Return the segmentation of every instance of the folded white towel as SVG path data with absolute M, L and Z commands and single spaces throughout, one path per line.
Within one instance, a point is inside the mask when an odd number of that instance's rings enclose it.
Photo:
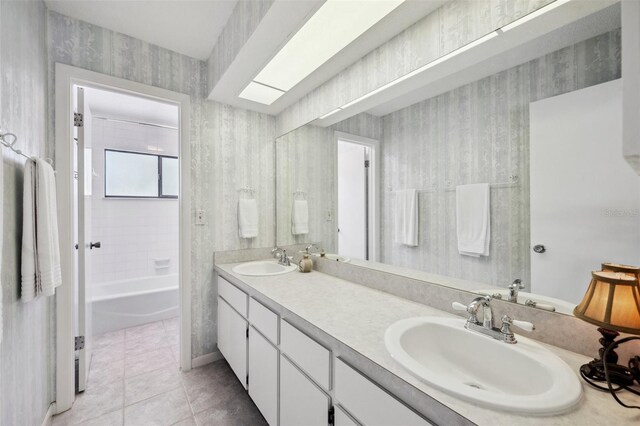
M 29 160 L 25 164 L 24 168 L 23 191 L 23 222 L 22 239 L 21 262 L 21 298 L 24 303 L 34 299 L 39 292 L 36 244 L 36 205 L 35 186 L 37 178 L 36 175 L 36 162 Z
M 292 235 L 301 235 L 309 233 L 309 217 L 308 204 L 307 200 L 294 200 L 293 206 L 292 217 Z
M 37 159 L 33 161 L 26 161 L 24 175 L 23 224 L 22 259 L 22 292 L 21 297 L 23 302 L 27 302 L 42 294 L 46 296 L 55 295 L 55 288 L 62 284 L 57 216 L 56 186 L 53 168 L 45 160 Z
M 474 257 L 485 256 L 489 256 L 489 250 L 491 234 L 490 229 L 490 186 L 486 183 L 479 184 L 456 186 L 456 209 L 457 229 L 458 249 L 460 254 Z
M 238 206 L 238 220 L 239 234 L 240 238 L 252 239 L 258 236 L 258 216 L 257 201 L 253 198 L 249 199 L 239 199 Z
M 397 191 L 395 195 L 396 200 L 395 205 L 395 242 L 401 244 L 414 247 L 418 246 L 419 238 L 418 207 L 418 194 L 416 189 L 407 189 Z

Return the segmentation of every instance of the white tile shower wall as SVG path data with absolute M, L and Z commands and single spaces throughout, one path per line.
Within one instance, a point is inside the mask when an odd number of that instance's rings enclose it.
M 102 247 L 92 253 L 92 283 L 98 283 L 156 275 L 178 273 L 179 247 L 179 204 L 177 199 L 121 199 L 104 197 L 104 149 L 117 149 L 156 154 L 157 152 L 148 150 L 149 146 L 162 149 L 161 155 L 178 156 L 179 130 L 167 128 L 93 118 L 92 126 L 92 164 L 94 172 L 92 187 L 92 239 L 101 242 Z M 169 268 L 156 268 L 155 259 L 169 259 Z

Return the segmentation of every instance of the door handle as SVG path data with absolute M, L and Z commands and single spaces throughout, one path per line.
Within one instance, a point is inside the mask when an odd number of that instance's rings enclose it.
M 93 248 L 101 248 L 101 242 L 94 242 L 96 243 L 90 242 L 89 247 L 92 251 Z
M 536 253 L 541 254 L 546 252 L 546 248 L 544 245 L 538 244 L 533 247 L 533 251 Z

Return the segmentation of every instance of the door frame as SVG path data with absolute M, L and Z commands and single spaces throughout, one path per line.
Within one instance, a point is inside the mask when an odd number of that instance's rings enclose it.
M 336 160 L 334 168 L 335 195 L 336 207 L 335 219 L 337 224 L 338 216 L 338 165 L 338 142 L 343 141 L 368 147 L 372 153 L 370 157 L 368 191 L 368 214 L 369 218 L 368 227 L 368 243 L 369 261 L 375 262 L 379 261 L 380 225 L 380 196 L 381 176 L 380 172 L 381 168 L 381 145 L 378 140 L 338 131 L 334 131 L 334 137 L 335 141 L 334 146 L 334 151 Z M 338 239 L 338 225 L 335 228 L 335 240 L 337 245 Z
M 179 141 L 180 193 L 179 203 L 180 249 L 179 267 L 180 271 L 179 293 L 180 325 L 180 367 L 184 372 L 192 368 L 191 349 L 191 221 L 190 166 L 191 155 L 190 144 L 190 95 L 183 94 L 59 63 L 55 63 L 55 155 L 58 223 L 61 255 L 62 283 L 56 293 L 56 414 L 70 409 L 75 399 L 75 381 L 73 315 L 74 302 L 73 273 L 75 266 L 73 256 L 74 245 L 73 196 L 73 150 L 70 142 L 73 137 L 73 87 L 77 85 L 132 94 L 175 104 L 179 107 L 180 123 Z

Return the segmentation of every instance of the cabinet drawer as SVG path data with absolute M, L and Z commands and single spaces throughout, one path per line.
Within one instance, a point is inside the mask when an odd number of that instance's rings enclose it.
M 254 299 L 250 297 L 249 306 L 249 317 L 250 323 L 275 345 L 279 344 L 278 335 L 278 315 L 273 312 Z
M 247 318 L 247 302 L 248 296 L 243 292 L 223 278 L 218 276 L 218 294 L 231 306 L 244 317 Z
M 430 423 L 364 376 L 339 359 L 335 358 L 335 399 L 361 423 L 366 426 L 382 425 L 387 426 L 426 426 Z
M 281 321 L 281 350 L 286 354 L 310 377 L 326 390 L 330 390 L 330 372 L 331 352 L 297 329 L 285 321 Z

